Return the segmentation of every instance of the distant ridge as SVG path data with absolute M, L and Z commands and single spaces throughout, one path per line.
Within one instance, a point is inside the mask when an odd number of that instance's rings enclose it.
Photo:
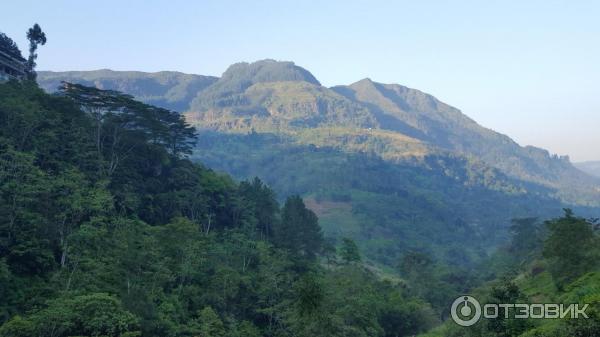
M 285 133 L 307 144 L 334 146 L 349 151 L 366 151 L 397 160 L 407 156 L 449 153 L 481 161 L 511 177 L 542 185 L 554 190 L 557 196 L 566 201 L 594 205 L 600 204 L 600 189 L 597 180 L 575 168 L 566 157 L 553 156 L 546 150 L 530 146 L 521 147 L 509 137 L 481 126 L 457 109 L 424 92 L 396 84 L 382 84 L 367 78 L 349 85 L 325 87 L 307 70 L 290 62 L 264 60 L 251 63 L 237 63 L 229 67 L 220 78 L 171 72 L 148 73 L 102 70 L 86 72 L 40 72 L 38 78 L 40 85 L 51 92 L 61 80 L 71 81 L 94 86 L 119 90 L 133 95 L 140 100 L 186 113 L 188 121 L 200 128 L 243 134 L 252 130 L 265 133 Z
M 583 162 L 575 163 L 574 165 L 579 169 L 582 171 L 598 178 L 600 178 L 600 161 L 586 161 L 588 162 Z
M 191 101 L 198 93 L 217 81 L 218 77 L 187 74 L 171 71 L 164 71 L 151 73 L 136 71 L 116 71 L 105 69 L 90 71 L 74 71 L 60 72 L 38 71 L 38 84 L 48 92 L 56 91 L 61 81 L 74 82 L 103 89 L 111 89 L 121 91 L 129 94 L 144 102 L 178 111 L 186 111 Z

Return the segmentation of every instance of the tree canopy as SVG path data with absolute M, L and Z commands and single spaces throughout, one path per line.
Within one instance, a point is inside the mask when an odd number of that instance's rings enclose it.
M 4 33 L 0 32 L 0 50 L 14 57 L 21 59 L 23 58 L 20 50 L 15 42 L 9 37 L 5 34 Z
M 359 263 L 325 267 L 321 263 L 323 236 L 317 217 L 298 196 L 290 196 L 281 208 L 273 191 L 258 178 L 240 183 L 184 158 L 193 141 L 193 130 L 174 112 L 143 104 L 121 93 L 65 83 L 59 95 L 47 95 L 31 81 L 0 83 L 0 337 L 49 336 L 53 337 L 90 336 L 293 336 L 407 336 L 428 329 L 436 318 L 427 304 L 416 301 L 398 285 L 388 284 Z M 398 331 L 392 317 L 406 319 L 406 327 Z M 395 298 L 394 304 L 388 304 L 387 298 Z

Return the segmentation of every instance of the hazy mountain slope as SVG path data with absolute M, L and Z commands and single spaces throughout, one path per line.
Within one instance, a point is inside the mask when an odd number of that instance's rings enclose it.
M 591 200 L 599 193 L 598 185 L 573 167 L 568 158 L 551 155 L 548 151 L 530 146 L 522 147 L 508 137 L 481 126 L 455 108 L 450 106 L 423 92 L 395 84 L 382 84 L 365 79 L 348 86 L 336 86 L 333 90 L 349 98 L 367 105 L 374 113 L 382 128 L 407 134 L 447 150 L 474 156 L 513 177 L 554 187 L 560 190 L 561 197 L 571 201 Z
M 380 121 L 382 128 L 412 134 L 416 137 L 432 143 L 438 146 L 454 150 L 465 150 L 473 147 L 480 141 L 493 135 L 492 131 L 482 128 L 474 121 L 463 114 L 459 110 L 444 103 L 432 96 L 417 90 L 394 84 L 381 84 L 368 79 L 364 79 L 348 86 L 336 86 L 331 89 L 355 101 L 365 104 L 374 112 Z
M 600 161 L 587 161 L 589 162 L 584 162 L 574 163 L 575 166 L 582 171 L 587 173 L 593 176 L 600 178 Z
M 202 90 L 217 81 L 216 77 L 187 74 L 167 71 L 152 73 L 129 71 L 95 70 L 97 71 L 80 71 L 54 72 L 42 71 L 38 72 L 38 84 L 48 92 L 55 92 L 61 81 L 74 82 L 103 89 L 111 89 L 121 91 L 132 95 L 136 98 L 147 103 L 178 111 L 188 111 L 192 99 Z

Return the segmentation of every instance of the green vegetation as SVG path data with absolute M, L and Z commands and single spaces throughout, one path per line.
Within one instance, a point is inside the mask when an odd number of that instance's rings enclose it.
M 429 156 L 398 163 L 384 160 L 376 155 L 367 153 L 349 153 L 328 146 L 320 147 L 298 143 L 291 137 L 254 133 L 242 135 L 201 132 L 192 158 L 241 179 L 257 176 L 265 181 L 281 196 L 297 194 L 306 196 L 311 208 L 320 215 L 325 236 L 340 238 L 347 237 L 355 240 L 368 259 L 393 268 L 403 253 L 412 250 L 427 252 L 447 264 L 473 267 L 508 236 L 506 225 L 513 218 L 532 216 L 547 217 L 558 215 L 561 205 L 558 201 L 545 197 L 547 190 L 542 187 L 512 179 L 480 163 L 449 155 Z
M 61 85 L 61 81 L 76 83 L 101 89 L 117 90 L 133 96 L 140 101 L 171 110 L 180 111 L 188 111 L 191 100 L 201 91 L 215 82 L 217 78 L 209 76 L 191 75 L 175 72 L 167 72 L 148 73 L 133 71 L 122 72 L 103 69 L 105 70 L 87 71 L 53 72 L 43 71 L 38 72 L 38 84 L 48 92 L 56 92 Z
M 259 180 L 239 183 L 184 158 L 191 148 L 189 128 L 177 113 L 134 101 L 129 95 L 66 83 L 59 95 L 46 95 L 34 82 L 0 84 L 0 336 L 342 336 L 410 336 L 434 326 L 438 316 L 428 304 L 412 296 L 401 283 L 383 280 L 360 263 L 337 263 L 343 260 L 357 262 L 356 246 L 347 243 L 340 257 L 323 239 L 315 214 L 306 208 L 300 197 L 288 197 L 281 210 L 273 192 Z M 327 253 L 329 264 L 322 263 Z
M 553 217 L 565 202 L 574 205 L 578 214 L 593 214 L 599 205 L 599 181 L 577 171 L 566 157 L 553 156 L 541 149 L 520 146 L 507 137 L 484 128 L 454 108 L 418 90 L 364 79 L 349 86 L 325 88 L 307 71 L 289 62 L 263 61 L 233 65 L 219 78 L 165 72 L 152 74 L 103 70 L 94 72 L 40 73 L 41 86 L 52 92 L 64 80 L 58 95 L 45 95 L 33 82 L 0 84 L 0 336 L 411 336 L 429 330 L 427 336 L 598 336 L 600 332 L 599 246 L 596 221 L 578 217 L 568 209 L 564 216 L 541 224 L 536 219 Z M 590 319 L 544 321 L 501 319 L 483 321 L 466 330 L 449 322 L 430 330 L 448 317 L 449 301 L 473 289 L 482 301 L 492 303 L 547 301 L 591 303 Z M 35 79 L 36 49 L 47 41 L 38 24 L 30 30 L 29 79 Z M 224 133 L 203 130 L 196 145 L 193 130 L 175 110 L 185 112 L 190 123 Z M 21 55 L 13 41 L 1 34 L 2 49 Z M 239 182 L 186 159 L 190 153 L 193 159 L 245 181 Z
M 426 337 L 442 336 L 447 337 L 491 336 L 514 337 L 547 337 L 598 336 L 600 332 L 600 264 L 597 257 L 600 252 L 600 238 L 594 230 L 597 226 L 597 220 L 578 217 L 570 210 L 566 208 L 564 216 L 545 222 L 542 227 L 532 219 L 521 219 L 514 222 L 511 242 L 501 250 L 496 258 L 505 259 L 512 268 L 504 269 L 504 275 L 475 290 L 476 295 L 481 303 L 537 303 L 590 304 L 586 312 L 588 319 L 545 319 L 541 320 L 505 318 L 501 314 L 499 319 L 483 319 L 471 327 L 460 327 L 451 321 L 421 336 Z M 523 255 L 525 247 L 531 248 L 529 254 Z
M 600 182 L 574 168 L 567 157 L 559 157 L 532 146 L 522 147 L 508 137 L 481 126 L 455 108 L 421 91 L 394 84 L 384 84 L 365 79 L 348 86 L 323 87 L 308 71 L 291 63 L 266 60 L 253 63 L 240 63 L 230 66 L 220 79 L 212 78 L 203 85 L 196 86 L 188 85 L 187 75 L 173 76 L 172 81 L 158 80 L 168 76 L 164 73 L 148 74 L 128 72 L 86 72 L 44 73 L 40 78 L 41 86 L 54 91 L 57 81 L 64 80 L 124 91 L 144 101 L 184 112 L 188 121 L 197 127 L 244 134 L 252 131 L 290 136 L 305 144 L 325 144 L 346 151 L 362 151 L 376 154 L 388 160 L 402 160 L 416 156 L 452 154 L 480 162 L 501 172 L 506 176 L 545 187 L 547 195 L 571 205 L 600 207 Z
M 360 251 L 358 247 L 355 242 L 351 239 L 347 238 L 343 238 L 342 245 L 340 249 L 340 255 L 343 261 L 346 263 L 360 262 L 361 260 Z
M 22 54 L 16 43 L 9 37 L 5 34 L 1 32 L 0 33 L 0 50 L 18 59 L 23 59 Z
M 229 107 L 247 103 L 243 94 L 245 90 L 258 83 L 293 81 L 301 81 L 319 86 L 320 84 L 314 76 L 306 70 L 297 66 L 292 62 L 278 62 L 271 60 L 263 60 L 251 64 L 245 63 L 239 63 L 231 65 L 219 80 L 205 90 L 197 94 L 199 95 L 190 102 L 189 111 L 201 111 L 208 108 L 215 107 Z

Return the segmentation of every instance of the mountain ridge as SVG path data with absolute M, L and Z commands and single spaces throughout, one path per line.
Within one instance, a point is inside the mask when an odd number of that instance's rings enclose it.
M 244 133 L 252 131 L 295 135 L 304 134 L 322 137 L 321 133 L 335 128 L 337 133 L 352 135 L 352 146 L 347 146 L 347 136 L 336 144 L 340 149 L 351 150 L 356 148 L 356 143 L 369 139 L 373 145 L 364 149 L 381 153 L 383 143 L 390 158 L 398 159 L 415 154 L 414 147 L 409 150 L 403 146 L 389 145 L 378 130 L 400 134 L 428 145 L 429 152 L 416 151 L 421 154 L 443 151 L 450 151 L 464 156 L 476 158 L 512 177 L 541 184 L 556 189 L 561 199 L 572 202 L 576 199 L 586 199 L 588 204 L 597 203 L 599 190 L 595 180 L 577 170 L 566 157 L 559 157 L 539 148 L 519 145 L 509 137 L 482 126 L 459 110 L 424 92 L 397 84 L 378 83 L 367 78 L 348 85 L 325 87 L 307 70 L 290 62 L 264 60 L 251 63 L 237 63 L 229 67 L 220 78 L 169 72 L 153 73 L 131 73 L 100 71 L 96 73 L 39 73 L 40 86 L 48 90 L 59 80 L 82 81 L 87 84 L 125 91 L 144 101 L 170 108 L 179 107 L 189 121 L 198 128 L 225 132 Z M 162 83 L 162 91 L 154 91 L 155 97 L 141 89 L 146 82 L 154 85 Z M 179 86 L 167 81 L 164 77 L 186 82 Z M 311 143 L 311 139 L 304 136 L 304 143 Z M 127 79 L 131 74 L 135 75 L 134 80 Z
M 183 111 L 189 106 L 189 102 L 194 98 L 197 93 L 217 81 L 217 77 L 192 74 L 174 71 L 147 72 L 135 71 L 116 71 L 108 69 L 101 69 L 89 71 L 68 71 L 64 72 L 42 71 L 38 72 L 40 86 L 48 92 L 55 92 L 62 81 L 70 81 L 89 86 L 93 86 L 102 89 L 113 89 L 129 94 L 147 103 L 178 111 Z
M 574 166 L 586 173 L 600 179 L 600 161 L 587 161 L 585 162 L 580 162 L 574 163 Z

